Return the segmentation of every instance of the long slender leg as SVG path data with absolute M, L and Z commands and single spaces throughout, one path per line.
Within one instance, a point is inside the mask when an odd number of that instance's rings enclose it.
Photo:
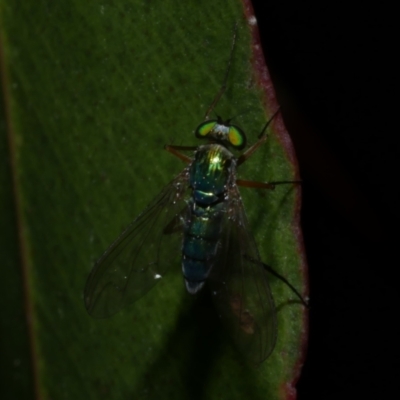
M 239 156 L 237 164 L 240 165 L 246 161 L 266 140 L 268 136 L 264 133 L 269 125 L 275 117 L 280 111 L 280 107 L 267 122 L 263 128 L 260 134 L 259 134 L 257 142 L 256 142 L 240 156 Z
M 304 306 L 308 308 L 309 308 L 309 304 L 308 303 L 301 295 L 293 285 L 284 277 L 275 271 L 273 268 L 266 264 L 262 262 L 260 262 L 261 266 L 268 272 L 275 276 L 276 277 L 288 286 L 292 291 L 299 299 Z
M 193 160 L 191 158 L 181 153 L 179 150 L 184 151 L 193 151 L 197 149 L 197 147 L 195 146 L 183 146 L 169 145 L 165 145 L 164 149 L 166 150 L 183 161 L 187 163 L 189 163 Z
M 240 186 L 250 188 L 255 188 L 270 189 L 272 190 L 276 187 L 272 184 L 268 183 L 253 181 L 252 181 L 237 179 L 236 182 L 238 186 Z
M 284 277 L 275 271 L 273 268 L 266 264 L 260 261 L 258 261 L 252 258 L 245 254 L 245 258 L 254 263 L 258 264 L 265 269 L 265 270 L 273 275 L 287 285 L 298 298 L 305 307 L 309 308 L 309 304 L 308 303 L 301 295 L 295 287 Z
M 236 41 L 237 32 L 238 24 L 236 23 L 234 27 L 234 31 L 229 59 L 227 69 L 224 78 L 223 83 L 220 89 L 215 97 L 213 101 L 208 108 L 205 114 L 204 120 L 208 120 L 210 114 L 217 104 L 225 91 L 227 86 L 227 82 L 231 66 L 233 55 L 233 53 Z
M 277 185 L 284 184 L 299 184 L 302 182 L 300 181 L 283 181 L 263 182 L 253 181 L 238 179 L 236 182 L 238 186 L 239 186 L 251 188 L 272 189 L 271 190 L 275 189 L 276 184 Z

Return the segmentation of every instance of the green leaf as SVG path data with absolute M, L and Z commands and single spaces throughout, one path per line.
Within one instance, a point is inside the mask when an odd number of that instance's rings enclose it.
M 272 355 L 257 369 L 247 366 L 220 325 L 206 295 L 195 297 L 186 294 L 178 265 L 150 293 L 111 319 L 94 321 L 85 311 L 82 293 L 86 278 L 96 259 L 146 205 L 183 167 L 182 163 L 163 150 L 164 143 L 198 145 L 193 133 L 221 85 L 227 66 L 234 24 L 239 23 L 238 39 L 226 92 L 215 111 L 244 129 L 250 144 L 254 142 L 265 123 L 278 108 L 262 58 L 250 6 L 237 1 L 120 1 L 23 1 L 1 0 L 0 5 L 0 37 L 3 88 L 0 150 L 3 162 L 1 171 L 3 267 L 1 290 L 5 301 L 1 323 L 1 374 L 8 384 L 0 390 L 1 398 L 86 399 L 188 399 L 243 399 L 293 399 L 304 350 L 307 314 L 288 287 L 271 275 L 271 286 L 278 310 L 278 342 Z M 267 193 L 246 189 L 242 190 L 246 210 L 264 262 L 286 277 L 301 293 L 306 293 L 305 260 L 299 223 L 300 189 L 298 185 L 283 185 Z M 261 181 L 292 180 L 298 178 L 296 159 L 282 120 L 279 116 L 272 125 L 267 143 L 240 170 L 240 178 Z

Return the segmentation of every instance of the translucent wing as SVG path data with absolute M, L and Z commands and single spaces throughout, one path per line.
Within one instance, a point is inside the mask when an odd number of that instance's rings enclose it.
M 100 318 L 111 316 L 127 305 L 132 303 L 142 296 L 156 284 L 165 273 L 171 264 L 180 265 L 183 223 L 180 216 L 187 208 L 185 201 L 185 195 L 188 188 L 188 168 L 171 181 L 144 211 L 121 235 L 107 250 L 97 262 L 89 276 L 84 291 L 84 297 L 87 310 L 92 316 Z
M 232 337 L 238 348 L 250 362 L 257 365 L 264 361 L 273 350 L 276 340 L 276 311 L 268 283 L 268 275 L 262 265 L 254 238 L 250 232 L 242 201 L 237 186 L 233 185 L 229 191 L 220 244 L 217 255 L 217 259 L 208 280 L 217 309 L 223 322 L 227 326 Z

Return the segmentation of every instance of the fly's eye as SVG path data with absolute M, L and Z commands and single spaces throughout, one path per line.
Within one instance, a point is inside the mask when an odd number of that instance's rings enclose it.
M 198 126 L 195 132 L 195 136 L 199 138 L 204 138 L 206 137 L 212 132 L 215 127 L 217 123 L 217 121 L 213 120 L 208 121 L 204 122 Z
M 239 150 L 243 149 L 245 147 L 246 143 L 246 138 L 245 134 L 239 127 L 233 126 L 229 126 L 229 134 L 228 132 L 229 143 L 235 148 Z

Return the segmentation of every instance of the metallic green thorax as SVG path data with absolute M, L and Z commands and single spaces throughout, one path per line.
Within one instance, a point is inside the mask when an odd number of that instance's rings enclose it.
M 195 159 L 191 166 L 190 173 L 190 183 L 195 192 L 199 191 L 216 195 L 218 195 L 225 191 L 225 186 L 227 182 L 233 157 L 232 153 L 223 146 L 216 144 L 209 144 L 211 145 L 200 146 L 196 153 Z

